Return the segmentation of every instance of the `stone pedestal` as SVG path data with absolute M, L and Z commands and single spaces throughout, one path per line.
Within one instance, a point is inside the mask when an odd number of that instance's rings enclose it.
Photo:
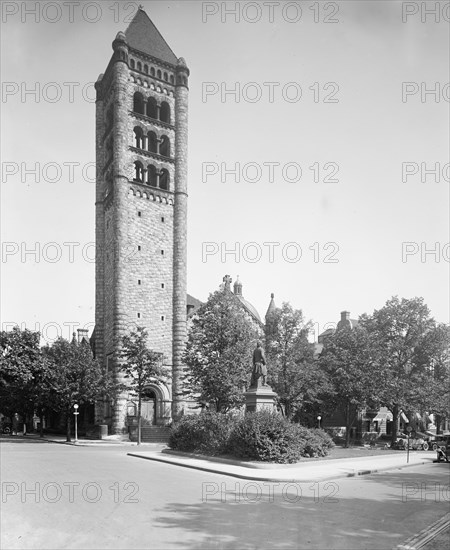
M 271 387 L 267 385 L 267 386 L 250 387 L 248 391 L 244 393 L 245 398 L 246 402 L 246 412 L 253 412 L 265 409 L 265 410 L 276 411 L 276 400 L 277 394 L 273 391 Z

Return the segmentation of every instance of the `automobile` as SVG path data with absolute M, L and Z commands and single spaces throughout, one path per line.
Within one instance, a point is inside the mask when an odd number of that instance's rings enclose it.
M 440 445 L 442 445 L 445 440 L 445 438 L 449 436 L 447 433 L 447 435 L 441 434 L 437 434 L 439 435 L 435 435 L 431 436 L 428 442 L 429 446 L 432 451 L 436 451 Z
M 12 426 L 10 422 L 4 420 L 0 422 L 0 432 L 6 435 L 12 434 L 11 433 Z
M 440 462 L 443 458 L 446 462 L 450 462 L 450 434 L 447 434 L 442 436 L 442 441 L 438 443 L 437 452 L 437 462 Z
M 422 437 L 418 437 L 416 433 L 414 433 L 415 437 L 409 437 L 409 450 L 422 450 L 426 451 L 429 450 L 429 445 L 428 440 Z M 404 450 L 408 448 L 408 435 L 403 433 L 398 433 L 396 441 L 392 448 L 398 450 Z M 391 448 L 391 446 L 387 444 L 384 448 Z

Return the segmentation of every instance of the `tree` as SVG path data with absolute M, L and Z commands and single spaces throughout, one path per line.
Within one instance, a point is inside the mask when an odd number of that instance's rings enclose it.
M 12 331 L 4 331 L 0 333 L 0 384 L 1 412 L 10 417 L 17 411 L 25 418 L 31 418 L 36 410 L 41 414 L 41 433 L 42 431 L 42 412 L 48 402 L 48 395 L 49 387 L 47 382 L 51 373 L 47 359 L 42 353 L 39 347 L 40 336 L 39 332 L 33 332 L 27 329 L 21 331 L 19 327 L 14 327 Z
M 267 319 L 266 334 L 266 348 L 268 367 L 268 379 L 274 390 L 278 394 L 280 403 L 284 408 L 287 419 L 300 414 L 302 409 L 312 408 L 320 402 L 320 394 L 329 388 L 325 372 L 319 369 L 317 363 L 314 359 L 314 347 L 308 340 L 309 323 L 305 325 L 302 310 L 294 310 L 289 303 L 283 303 L 281 308 L 277 308 L 272 311 Z
M 207 302 L 200 307 L 193 319 L 188 338 L 184 359 L 186 365 L 184 384 L 189 394 L 198 401 L 214 404 L 216 411 L 223 412 L 242 405 L 244 401 L 243 392 L 249 380 L 252 352 L 256 342 L 262 335 L 262 330 L 257 328 L 247 316 L 237 298 L 225 288 L 210 295 Z
M 394 296 L 379 310 L 375 310 L 372 316 L 361 316 L 361 323 L 370 334 L 374 352 L 378 357 L 382 368 L 379 396 L 384 404 L 391 410 L 393 417 L 392 444 L 396 441 L 399 414 L 403 410 L 407 411 L 416 408 L 418 404 L 418 390 L 421 386 L 429 358 L 426 353 L 427 341 L 431 336 L 435 327 L 435 322 L 430 316 L 430 312 L 422 298 L 405 299 Z
M 347 328 L 337 329 L 334 334 L 325 341 L 324 348 L 319 360 L 322 367 L 327 373 L 333 385 L 333 391 L 330 396 L 330 400 L 334 407 L 342 407 L 345 414 L 346 440 L 346 447 L 350 442 L 350 432 L 357 418 L 358 411 L 369 406 L 373 408 L 378 401 L 380 364 L 373 348 L 369 333 L 361 325 L 354 328 Z
M 78 343 L 75 339 L 71 342 L 59 337 L 51 346 L 44 346 L 43 351 L 51 366 L 52 374 L 47 383 L 50 385 L 49 406 L 54 410 L 66 413 L 66 431 L 67 441 L 71 441 L 71 418 L 74 404 L 86 404 L 93 403 L 107 395 L 111 396 L 117 391 L 119 386 L 114 382 L 112 375 L 102 368 L 97 360 L 93 358 L 92 352 L 88 343 L 84 341 Z
M 120 358 L 125 362 L 121 365 L 121 369 L 128 380 L 130 389 L 138 396 L 138 435 L 137 444 L 141 445 L 141 414 L 142 396 L 147 385 L 151 382 L 162 382 L 167 375 L 167 369 L 163 365 L 163 354 L 150 350 L 147 346 L 148 335 L 144 327 L 137 327 L 136 330 L 122 337 L 122 347 L 120 353 Z
M 422 343 L 417 349 L 414 360 L 417 384 L 415 393 L 412 400 L 416 405 L 417 409 L 423 413 L 434 414 L 438 434 L 442 418 L 450 418 L 450 352 L 449 348 L 450 336 L 450 327 L 445 324 L 436 324 L 427 334 Z

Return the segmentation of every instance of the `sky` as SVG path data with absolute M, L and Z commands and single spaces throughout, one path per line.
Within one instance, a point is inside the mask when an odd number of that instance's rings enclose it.
M 315 325 L 315 337 L 348 310 L 353 318 L 382 307 L 391 296 L 423 297 L 436 321 L 449 322 L 449 32 L 447 3 L 426 2 L 370 1 L 316 2 L 189 2 L 140 2 L 177 56 L 185 58 L 190 69 L 189 118 L 188 293 L 203 301 L 218 288 L 225 273 L 243 282 L 243 295 L 264 316 L 273 292 L 277 306 L 288 301 Z M 1 171 L 1 326 L 5 331 L 15 324 L 41 332 L 44 340 L 67 337 L 77 328 L 93 328 L 95 313 L 94 217 L 95 185 L 95 94 L 92 84 L 106 68 L 112 53 L 111 43 L 118 31 L 125 30 L 139 2 L 6 2 L 2 2 L 1 45 Z

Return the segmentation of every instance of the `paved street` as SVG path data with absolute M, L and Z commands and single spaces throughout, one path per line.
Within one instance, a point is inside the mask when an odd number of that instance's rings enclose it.
M 291 549 L 391 549 L 446 514 L 449 509 L 449 464 L 432 464 L 325 483 L 283 484 L 255 482 L 129 457 L 129 446 L 77 447 L 45 442 L 19 441 L 1 443 L 2 515 L 2 548 L 100 548 L 205 549 L 219 548 L 260 549 L 270 548 Z

